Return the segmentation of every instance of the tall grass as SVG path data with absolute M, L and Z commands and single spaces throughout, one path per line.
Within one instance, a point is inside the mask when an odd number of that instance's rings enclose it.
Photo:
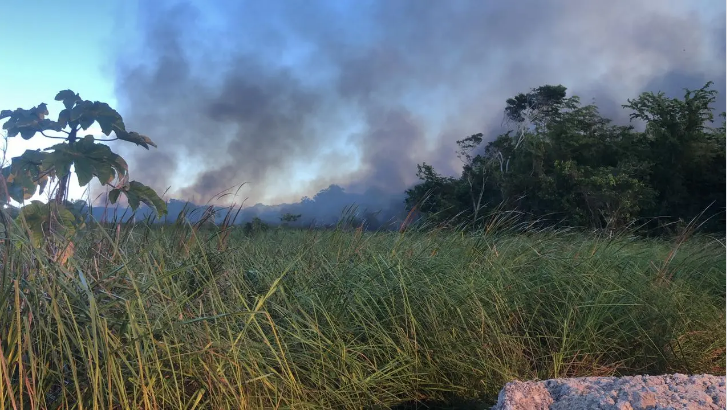
M 248 237 L 236 228 L 222 233 L 179 225 L 162 227 L 91 227 L 75 240 L 75 255 L 63 263 L 34 248 L 19 231 L 0 246 L 3 268 L 0 284 L 0 408 L 380 408 L 431 404 L 448 405 L 474 400 L 490 406 L 504 383 L 516 379 L 668 373 L 725 373 L 725 249 L 723 241 L 700 236 L 677 242 L 638 239 L 624 234 L 611 238 L 565 231 L 544 230 L 516 233 L 496 229 L 474 233 L 441 230 L 376 233 L 340 229 L 333 231 L 272 230 Z

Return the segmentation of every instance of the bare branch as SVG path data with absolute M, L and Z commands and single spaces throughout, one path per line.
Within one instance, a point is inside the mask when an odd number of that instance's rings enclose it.
M 40 131 L 40 134 L 47 138 L 54 139 L 59 139 L 66 140 L 67 138 L 68 137 L 52 136 L 47 135 L 42 131 Z M 68 133 L 67 131 L 61 130 L 62 131 Z

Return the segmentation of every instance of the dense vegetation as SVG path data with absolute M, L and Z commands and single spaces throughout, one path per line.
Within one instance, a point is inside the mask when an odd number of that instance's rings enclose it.
M 420 222 L 480 229 L 488 215 L 503 210 L 516 211 L 524 218 L 544 225 L 618 231 L 627 228 L 640 234 L 676 234 L 695 218 L 702 231 L 725 233 L 725 113 L 721 114 L 721 125 L 714 127 L 714 104 L 718 94 L 709 83 L 697 90 L 685 90 L 684 98 L 671 98 L 661 93 L 644 93 L 623 106 L 632 119 L 633 125 L 616 125 L 600 114 L 596 104 L 582 105 L 578 96 L 567 96 L 566 87 L 545 85 L 507 100 L 504 112 L 505 125 L 511 130 L 495 138 L 478 133 L 458 141 L 458 156 L 464 166 L 458 178 L 441 175 L 429 164 L 421 163 L 416 171 L 421 181 L 397 197 L 372 189 L 363 194 L 347 193 L 341 186 L 333 185 L 297 203 L 266 206 L 260 204 L 240 210 L 217 206 L 212 210 L 216 224 L 229 219 L 228 212 L 234 212 L 234 224 L 252 224 L 256 216 L 269 225 L 284 224 L 290 226 L 336 226 L 343 210 L 356 203 L 357 213 L 353 220 L 371 230 L 398 228 L 408 212 Z M 174 222 L 183 212 L 192 223 L 209 212 L 188 202 L 172 199 L 163 204 L 150 192 L 139 210 L 94 208 L 92 214 L 98 221 L 156 218 L 158 209 L 167 214 L 157 222 Z M 3 172 L 16 199 L 28 198 L 39 184 L 42 191 L 46 181 L 27 181 L 40 171 L 31 167 L 22 178 L 8 179 L 13 167 L 4 167 Z M 147 136 L 122 131 L 126 139 L 147 148 L 154 145 Z M 21 168 L 40 155 L 37 151 L 28 151 L 16 161 Z M 62 112 L 57 123 L 43 120 L 42 126 L 56 128 L 66 121 Z M 81 211 L 86 203 L 81 200 L 66 207 Z M 114 110 L 110 112 L 121 128 L 124 122 Z M 42 165 L 60 163 L 53 154 Z M 120 178 L 126 174 L 125 166 L 118 168 Z M 99 179 L 107 182 L 108 174 L 101 173 Z M 124 186 L 123 178 L 111 186 Z M 86 183 L 91 178 L 87 175 L 78 183 Z M 20 212 L 12 207 L 9 212 L 15 216 Z M 286 215 L 299 218 L 284 221 Z M 21 111 L 24 115 L 39 108 Z M 31 127 L 29 133 L 43 127 Z M 116 171 L 112 162 L 110 172 Z
M 221 229 L 184 226 L 88 227 L 76 241 L 76 254 L 65 260 L 54 259 L 18 233 L 2 247 L 3 266 L 0 305 L 0 408 L 13 408 L 207 408 L 348 408 L 440 405 L 466 407 L 492 405 L 501 386 L 512 379 L 678 372 L 725 374 L 725 250 L 722 242 L 704 236 L 670 241 L 621 236 L 611 238 L 523 227 L 519 230 L 493 229 L 507 220 L 490 220 L 487 231 L 421 231 L 368 233 L 361 231 L 317 231 L 273 229 L 246 236 L 240 227 Z
M 460 158 L 464 164 L 462 175 L 458 178 L 442 176 L 426 163 L 417 166 L 420 184 L 407 191 L 407 207 L 421 211 L 429 221 L 481 226 L 481 218 L 494 209 L 516 210 L 534 219 L 545 220 L 555 224 L 617 231 L 635 224 L 644 228 L 644 232 L 675 232 L 697 217 L 705 230 L 725 233 L 725 122 L 718 128 L 708 127 L 713 120 L 713 107 L 717 93 L 709 83 L 699 90 L 686 90 L 683 99 L 670 98 L 661 93 L 644 93 L 623 106 L 630 111 L 630 118 L 643 126 L 643 131 L 637 131 L 634 126 L 615 125 L 601 115 L 595 105 L 583 105 L 577 96 L 566 97 L 566 87 L 546 85 L 507 100 L 505 117 L 513 129 L 481 147 L 485 135 L 475 134 L 458 142 Z
M 645 129 L 611 125 L 592 104 L 584 106 L 561 86 L 544 86 L 507 100 L 506 115 L 514 129 L 482 147 L 484 136 L 478 133 L 458 142 L 464 167 L 460 178 L 443 177 L 427 164 L 419 165 L 420 184 L 407 191 L 409 218 L 394 231 L 366 232 L 355 216 L 325 230 L 290 229 L 302 216 L 293 209 L 280 215 L 280 227 L 271 227 L 258 218 L 238 226 L 233 208 L 219 220 L 210 206 L 193 222 L 182 212 L 168 224 L 100 224 L 84 215 L 85 203 L 68 201 L 66 193 L 72 165 L 82 186 L 95 177 L 126 196 L 134 209 L 143 202 L 160 215 L 169 208 L 150 188 L 128 179 L 126 163 L 95 137 L 76 138 L 96 120 L 104 129 L 146 148 L 154 143 L 146 136 L 126 131 L 121 115 L 103 103 L 86 101 L 69 91 L 56 96 L 67 106 L 57 122 L 47 120 L 45 106 L 2 112 L 9 133 L 26 138 L 49 131 L 61 132 L 64 142 L 44 152 L 30 150 L 2 169 L 3 193 L 20 201 L 57 181 L 55 201 L 27 205 L 11 215 L 1 208 L 0 271 L 0 408 L 14 408 L 183 408 L 343 408 L 451 406 L 490 407 L 504 383 L 517 379 L 671 373 L 725 373 L 725 127 L 708 129 L 715 95 L 708 85 L 677 100 L 648 92 L 625 105 Z M 676 235 L 657 237 L 636 235 L 654 231 Z M 330 188 L 320 198 L 339 194 Z

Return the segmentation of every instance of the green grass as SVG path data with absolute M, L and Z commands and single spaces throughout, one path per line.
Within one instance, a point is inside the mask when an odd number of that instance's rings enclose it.
M 592 235 L 549 230 L 526 233 L 472 233 L 439 231 L 399 233 L 274 230 L 250 237 L 233 230 L 224 246 L 214 232 L 177 227 L 137 228 L 89 228 L 75 244 L 75 255 L 64 264 L 56 263 L 17 235 L 0 247 L 3 269 L 0 298 L 0 408 L 14 408 L 332 408 L 447 407 L 476 403 L 490 407 L 505 382 L 518 379 L 670 373 L 725 373 L 725 248 L 722 241 L 698 236 L 684 242 L 639 239 L 624 235 L 609 239 Z

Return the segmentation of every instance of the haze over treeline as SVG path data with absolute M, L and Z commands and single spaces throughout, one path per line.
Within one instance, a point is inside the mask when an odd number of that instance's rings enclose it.
M 503 132 L 503 110 L 506 99 L 544 84 L 562 84 L 586 103 L 594 99 L 602 114 L 620 124 L 628 124 L 628 112 L 620 106 L 643 91 L 664 91 L 669 97 L 681 96 L 684 88 L 699 88 L 711 79 L 720 93 L 715 110 L 724 111 L 725 69 L 725 4 L 717 1 L 600 1 L 584 2 L 550 1 L 490 2 L 478 1 L 318 1 L 299 6 L 288 3 L 244 1 L 188 2 L 166 0 L 136 3 L 136 23 L 119 22 L 119 27 L 139 35 L 118 44 L 115 67 L 118 108 L 129 127 L 151 136 L 159 146 L 158 150 L 124 152 L 135 171 L 159 192 L 171 187 L 167 197 L 202 203 L 230 187 L 249 181 L 235 200 L 269 204 L 294 203 L 334 184 L 380 208 L 390 207 L 393 198 L 401 204 L 403 192 L 417 182 L 417 164 L 427 162 L 446 175 L 459 175 L 462 165 L 455 153 L 455 141 L 479 132 L 489 142 Z M 330 212 L 340 214 L 337 202 Z

